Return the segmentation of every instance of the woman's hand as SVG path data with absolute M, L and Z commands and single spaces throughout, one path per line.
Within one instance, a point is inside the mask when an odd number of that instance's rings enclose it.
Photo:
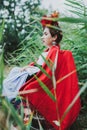
M 26 70 L 28 68 L 32 68 L 34 66 L 28 65 L 23 67 L 20 69 L 21 72 Z
M 26 70 L 26 69 L 30 67 L 29 65 L 25 66 L 20 69 L 21 72 Z

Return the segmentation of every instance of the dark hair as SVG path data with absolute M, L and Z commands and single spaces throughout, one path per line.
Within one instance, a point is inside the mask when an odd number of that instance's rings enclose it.
M 62 31 L 60 27 L 58 22 L 52 22 L 51 26 L 52 24 L 52 28 L 50 25 L 50 27 L 46 26 L 43 27 L 44 30 L 45 27 L 49 28 L 49 30 L 51 34 L 52 38 L 53 37 L 56 35 L 57 35 L 57 39 L 55 41 L 57 46 L 57 44 L 59 44 L 63 37 Z
M 52 37 L 55 37 L 53 36 L 57 35 L 57 39 L 54 41 L 58 44 L 59 44 L 63 37 L 62 31 L 60 27 L 58 22 L 53 22 L 52 25 L 53 27 L 57 27 L 55 28 L 49 27 L 49 31 L 50 31 Z
M 59 16 L 59 12 L 55 11 L 54 12 L 49 15 L 51 16 L 48 16 L 44 15 L 41 20 L 42 21 L 40 21 L 43 27 L 43 29 L 46 27 L 48 27 L 52 37 L 56 36 L 57 34 L 57 39 L 55 41 L 57 46 L 57 44 L 59 44 L 63 37 L 62 31 L 60 27 L 58 22 L 56 21 L 55 20 L 55 19 L 53 21 L 53 17 L 54 18 L 58 18 Z M 50 20 L 50 18 L 51 18 L 51 19 Z

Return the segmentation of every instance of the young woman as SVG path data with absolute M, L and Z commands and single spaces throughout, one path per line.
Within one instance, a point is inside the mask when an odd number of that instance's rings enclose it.
M 60 50 L 60 46 L 59 45 L 63 37 L 61 29 L 58 22 L 55 21 L 51 18 L 57 18 L 58 16 L 57 12 L 52 13 L 49 17 L 45 16 L 42 18 L 41 22 L 43 29 L 43 34 L 42 39 L 43 43 L 47 48 L 39 58 L 37 62 L 37 66 L 39 64 L 44 70 L 44 72 L 43 72 L 33 63 L 28 66 L 28 68 L 26 67 L 21 70 L 20 68 L 21 77 L 20 74 L 18 76 L 20 77 L 22 84 L 20 86 L 20 79 L 18 84 L 18 79 L 16 76 L 17 82 L 13 79 L 14 84 L 12 88 L 12 84 L 11 85 L 7 84 L 8 88 L 4 86 L 3 92 L 4 94 L 9 91 L 10 92 L 14 91 L 12 92 L 17 92 L 15 96 L 17 95 L 18 91 L 22 92 L 30 90 L 36 90 L 36 92 L 32 93 L 21 94 L 22 98 L 26 100 L 27 100 L 27 104 L 24 107 L 24 112 L 26 117 L 29 117 L 30 113 L 33 113 L 33 117 L 31 129 L 37 129 L 39 130 L 39 123 L 37 122 L 40 122 L 44 130 L 68 130 L 72 124 L 76 119 L 79 113 L 80 109 L 80 98 L 78 98 L 78 99 L 67 113 L 64 113 L 68 107 L 72 102 L 79 90 L 78 86 L 78 82 L 74 60 L 72 54 L 69 50 L 65 51 L 66 50 Z M 26 72 L 29 72 L 29 76 L 30 76 L 26 83 L 25 82 L 26 78 L 22 76 L 25 74 L 27 78 L 27 76 Z M 15 101 L 14 105 L 16 109 L 18 103 L 18 107 L 21 102 L 19 102 L 19 103 Z M 28 122 L 28 118 L 24 118 L 24 123 Z M 11 93 L 11 96 L 7 98 L 11 99 L 14 97 Z M 27 109 L 29 106 L 29 114 L 27 110 Z M 14 71 L 9 75 L 12 76 Z M 46 90 L 50 92 L 47 94 Z M 4 83 L 8 82 L 8 80 Z M 36 74 L 33 76 L 31 75 Z M 27 113 L 28 115 L 25 114 Z
M 62 39 L 62 32 L 60 26 L 59 28 L 59 23 L 51 19 L 58 17 L 58 15 L 55 11 L 54 13 L 49 16 L 50 17 L 45 16 L 42 18 L 41 23 L 43 27 L 43 34 L 42 39 L 43 43 L 47 48 L 48 49 L 44 52 L 47 52 L 46 61 L 42 64 L 42 68 L 44 69 L 46 73 L 44 73 L 41 71 L 37 72 L 36 75 L 29 80 L 21 87 L 20 91 L 26 91 L 34 89 L 37 89 L 37 92 L 28 94 L 30 93 L 20 95 L 27 100 L 30 106 L 31 111 L 34 111 L 34 117 L 32 123 L 32 130 L 33 128 L 33 127 L 39 129 L 38 122 L 38 118 L 44 130 L 68 130 L 72 124 L 76 119 L 79 113 L 80 109 L 80 98 L 77 99 L 77 100 L 71 108 L 67 113 L 64 113 L 68 107 L 72 102 L 79 90 L 78 85 L 78 81 L 76 72 L 76 68 L 74 62 L 74 60 L 72 54 L 69 50 L 60 50 L 60 48 L 59 44 Z M 47 87 L 50 92 L 53 96 L 54 97 L 48 95 L 44 89 L 45 85 Z M 35 119 L 36 116 L 38 116 L 37 121 Z M 41 84 L 45 84 L 43 86 L 43 88 Z

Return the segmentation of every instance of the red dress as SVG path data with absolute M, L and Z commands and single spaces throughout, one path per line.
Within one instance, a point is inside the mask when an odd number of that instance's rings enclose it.
M 34 77 L 32 78 L 24 84 L 20 90 L 20 91 L 29 90 L 35 88 L 39 89 L 38 90 L 37 92 L 23 95 L 22 96 L 28 99 L 29 103 L 31 103 L 47 121 L 57 130 L 59 130 L 59 126 L 54 122 L 60 120 L 61 120 L 62 117 L 65 111 L 74 98 L 78 92 L 79 91 L 78 82 L 76 71 L 72 74 L 62 80 L 60 79 L 62 78 L 73 71 L 76 70 L 73 57 L 71 52 L 67 50 L 60 50 L 58 46 L 52 46 L 47 56 L 47 60 L 51 63 L 50 64 L 55 62 L 55 60 L 57 52 L 58 52 L 57 65 L 55 72 L 56 84 L 56 92 L 57 102 L 53 101 L 46 93 L 42 88 L 38 82 Z M 81 105 L 80 104 L 80 99 L 79 97 L 73 106 L 62 121 L 60 126 L 61 130 L 68 130 L 68 129 L 76 119 L 79 113 Z M 54 90 L 53 83 L 51 78 L 47 77 L 48 76 L 41 71 L 36 74 L 36 75 L 48 88 L 50 91 L 51 92 L 54 94 Z M 52 77 L 52 71 L 45 62 L 42 67 L 43 67 L 48 74 Z M 58 113 L 57 111 L 56 107 L 57 109 L 58 107 Z

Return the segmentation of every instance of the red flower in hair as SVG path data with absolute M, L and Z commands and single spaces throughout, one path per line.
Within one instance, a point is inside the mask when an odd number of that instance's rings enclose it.
M 42 18 L 41 22 L 42 26 L 51 25 L 52 21 L 53 20 L 46 19 L 48 18 L 45 14 Z
M 59 13 L 55 11 L 49 16 L 44 15 L 42 18 L 41 22 L 42 26 L 57 25 L 59 24 L 57 22 L 50 19 L 48 18 L 57 18 L 59 15 Z

